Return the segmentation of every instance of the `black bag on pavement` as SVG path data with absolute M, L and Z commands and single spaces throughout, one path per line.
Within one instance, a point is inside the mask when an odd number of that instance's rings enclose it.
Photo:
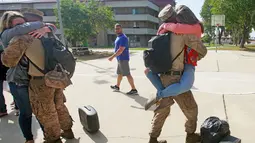
M 230 131 L 228 122 L 221 120 L 217 117 L 212 116 L 208 118 L 207 118 L 201 126 L 200 130 L 201 136 L 201 143 L 218 143 L 225 138 L 225 137 L 230 135 Z
M 80 119 L 80 121 L 83 126 L 88 132 L 93 133 L 97 132 L 99 129 L 100 128 L 98 115 L 96 110 L 91 106 L 83 106 L 85 107 L 80 107 L 78 110 L 79 115 Z

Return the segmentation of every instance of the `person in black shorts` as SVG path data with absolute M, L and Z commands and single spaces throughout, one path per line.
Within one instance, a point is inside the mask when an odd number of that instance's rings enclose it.
M 122 32 L 122 27 L 120 24 L 116 24 L 115 27 L 115 31 L 118 36 L 117 37 L 115 41 L 115 52 L 112 56 L 107 59 L 110 61 L 111 61 L 116 57 L 118 61 L 117 74 L 118 74 L 117 83 L 116 85 L 110 87 L 116 91 L 119 91 L 120 89 L 120 84 L 122 80 L 123 76 L 126 76 L 130 85 L 132 89 L 126 94 L 131 95 L 133 95 L 138 93 L 138 92 L 134 84 L 134 80 L 130 72 L 129 61 L 130 58 L 129 55 L 128 39 L 126 35 Z

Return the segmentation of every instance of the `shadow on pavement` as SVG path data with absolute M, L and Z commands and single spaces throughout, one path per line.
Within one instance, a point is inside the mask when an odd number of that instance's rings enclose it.
M 96 143 L 107 143 L 108 141 L 108 139 L 106 137 L 100 130 L 96 133 L 92 134 L 88 132 L 87 132 L 85 128 L 83 128 L 84 132 Z
M 126 93 L 119 91 L 118 92 L 126 96 L 135 100 L 135 102 L 136 102 L 142 106 L 143 107 L 138 107 L 131 105 L 132 108 L 143 110 L 145 111 L 144 106 L 145 108 L 145 104 L 146 104 L 148 99 L 144 97 L 140 96 L 138 95 L 140 94 L 134 95 L 127 95 Z M 154 108 L 153 107 L 148 110 L 150 111 L 154 111 Z
M 0 142 L 3 143 L 16 143 L 23 142 L 26 140 L 23 137 L 22 133 L 19 126 L 18 118 L 19 117 L 14 115 L 14 112 L 12 112 L 8 114 L 10 115 L 5 116 L 1 118 L 0 119 Z M 37 130 L 41 128 L 40 127 L 39 124 L 38 124 L 36 119 L 33 116 L 32 121 L 33 125 L 32 128 L 32 132 L 35 139 L 37 136 Z
M 106 80 L 104 80 L 94 79 L 94 83 L 102 85 L 100 84 L 109 84 L 110 82 Z
M 96 65 L 85 62 L 79 62 L 85 65 L 87 65 L 93 67 L 94 67 L 96 72 L 102 74 L 113 73 L 114 72 L 113 69 L 115 68 L 112 67 L 108 68 L 104 68 L 97 66 Z
M 106 69 L 108 68 L 103 68 L 89 63 L 87 62 L 81 62 L 81 63 L 95 68 L 100 70 L 107 71 L 111 69 L 111 68 Z
M 198 90 L 198 87 L 197 89 L 194 85 L 191 89 Z

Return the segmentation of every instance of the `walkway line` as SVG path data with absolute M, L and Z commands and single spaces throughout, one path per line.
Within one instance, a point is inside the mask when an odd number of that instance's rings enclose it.
M 226 116 L 226 121 L 229 122 L 228 118 L 227 109 L 225 98 L 225 97 L 224 93 L 222 96 L 224 108 L 225 118 Z
M 219 63 L 217 59 L 216 63 L 217 61 L 217 70 L 218 68 L 217 72 L 220 72 Z

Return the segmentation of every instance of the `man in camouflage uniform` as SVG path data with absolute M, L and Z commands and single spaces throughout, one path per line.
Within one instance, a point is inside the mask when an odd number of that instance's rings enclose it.
M 73 126 L 72 120 L 67 108 L 64 104 L 65 97 L 62 89 L 56 89 L 46 86 L 44 79 L 44 74 L 39 71 L 32 63 L 33 63 L 43 70 L 44 68 L 44 49 L 42 44 L 40 40 L 35 38 L 30 35 L 24 35 L 22 36 L 17 36 L 12 39 L 9 45 L 5 50 L 1 57 L 4 64 L 10 67 L 18 63 L 21 58 L 23 54 L 28 57 L 31 62 L 29 62 L 29 69 L 28 73 L 31 77 L 29 87 L 29 96 L 31 104 L 32 110 L 35 115 L 44 128 L 45 143 L 61 143 L 60 136 L 69 139 L 73 139 L 74 137 L 71 127 Z M 28 21 L 41 21 L 42 19 L 43 13 L 37 10 L 33 9 L 23 9 L 23 14 Z M 41 32 L 39 31 L 34 31 L 34 33 Z M 61 129 L 63 130 L 61 133 Z
M 196 102 L 191 91 L 173 97 L 163 98 L 157 103 L 157 107 L 154 112 L 154 116 L 152 122 L 152 127 L 150 133 L 149 132 L 150 138 L 149 143 L 165 143 L 168 141 L 164 140 L 158 141 L 157 139 L 160 135 L 163 126 L 166 119 L 170 113 L 170 108 L 176 101 L 179 106 L 184 114 L 186 116 L 187 120 L 185 124 L 185 130 L 187 134 L 186 139 L 186 143 L 196 143 L 199 139 L 199 135 L 195 133 L 197 125 L 198 107 Z M 172 57 L 176 57 L 180 52 L 182 52 L 178 58 L 172 63 L 172 69 L 166 74 L 161 74 L 160 77 L 162 84 L 166 87 L 174 83 L 178 83 L 181 77 L 184 68 L 184 52 L 181 51 L 186 45 L 191 48 L 198 52 L 199 56 L 199 60 L 205 56 L 207 52 L 206 48 L 201 41 L 196 35 L 183 34 L 179 34 L 171 33 L 171 39 L 170 49 Z M 158 16 L 163 22 L 169 21 L 175 19 L 176 13 L 171 5 L 167 5 L 166 7 L 162 9 Z

